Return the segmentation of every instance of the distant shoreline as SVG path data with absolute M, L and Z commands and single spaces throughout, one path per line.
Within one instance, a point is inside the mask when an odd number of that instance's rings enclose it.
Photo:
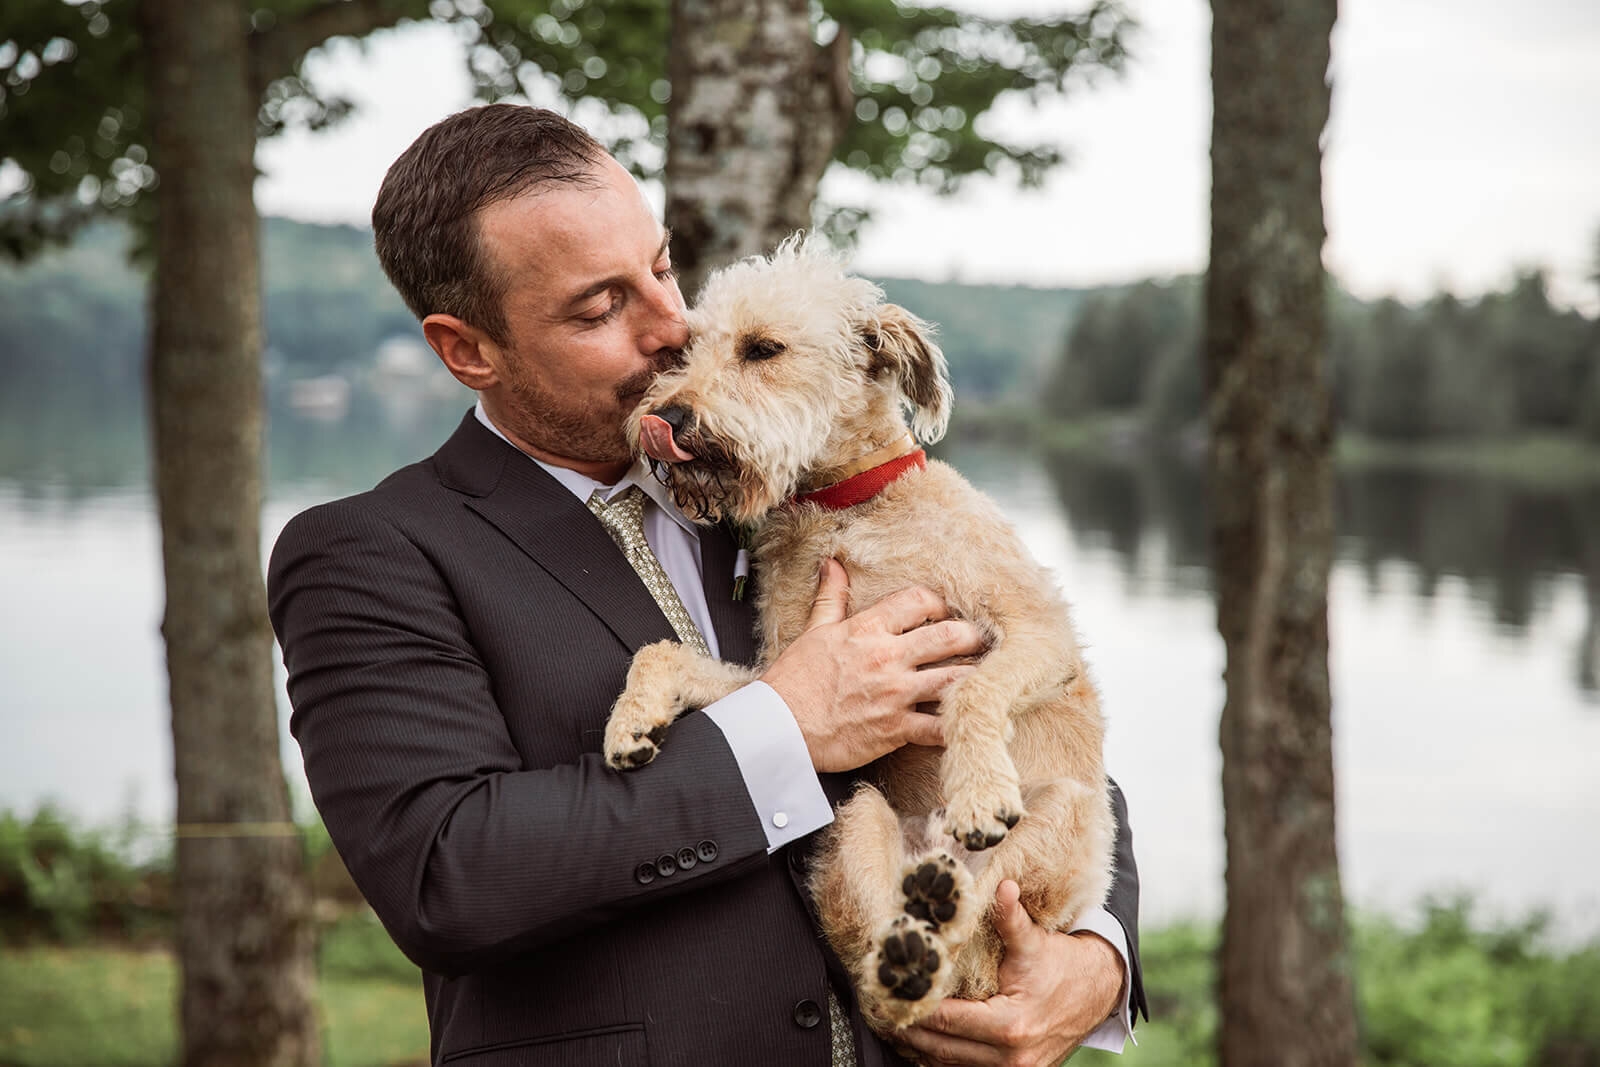
M 1404 470 L 1485 478 L 1556 490 L 1600 487 L 1600 442 L 1560 433 L 1525 433 L 1493 438 L 1392 441 L 1348 431 L 1339 434 L 1334 459 L 1341 470 Z M 1098 413 L 1066 421 L 1052 420 L 1018 405 L 990 405 L 956 412 L 950 434 L 957 439 L 1003 441 L 1061 455 L 1080 454 L 1133 461 L 1151 454 L 1198 464 L 1204 462 L 1204 429 L 1196 425 L 1174 433 L 1155 435 L 1138 415 Z

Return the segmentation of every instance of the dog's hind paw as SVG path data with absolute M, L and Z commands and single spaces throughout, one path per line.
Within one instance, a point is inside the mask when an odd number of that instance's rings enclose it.
M 884 1012 L 896 1026 L 905 1026 L 926 1012 L 911 1011 L 905 1003 L 920 1001 L 938 984 L 948 960 L 948 950 L 934 927 L 908 915 L 902 915 L 892 920 L 876 938 L 877 946 L 864 962 L 865 967 Z
M 963 897 L 963 889 L 970 889 L 971 878 L 965 868 L 949 855 L 941 852 L 906 866 L 900 889 L 905 897 L 904 911 L 907 915 L 920 920 L 943 932 L 956 919 Z

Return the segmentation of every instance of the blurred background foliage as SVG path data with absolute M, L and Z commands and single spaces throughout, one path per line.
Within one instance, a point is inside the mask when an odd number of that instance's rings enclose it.
M 1569 434 L 1600 442 L 1600 321 L 1551 304 L 1541 270 L 1519 272 L 1508 287 L 1466 302 L 1445 292 L 1416 307 L 1388 299 L 1365 303 L 1336 288 L 1330 294 L 1330 367 L 1341 428 L 1384 442 L 1412 442 L 1427 439 L 1492 439 L 1530 432 Z M 1201 278 L 1187 277 L 1168 281 L 1148 281 L 1086 298 L 1062 344 L 1042 396 L 1044 414 L 1065 420 L 1105 411 L 1135 415 L 1158 434 L 1198 426 L 1205 414 L 1199 356 Z
M 817 0 L 812 4 L 814 37 L 819 48 L 845 39 L 856 118 L 835 150 L 836 163 L 874 179 L 918 184 L 949 194 L 973 174 L 1000 173 L 1032 186 L 1063 159 L 1060 150 L 1047 142 L 1016 143 L 996 137 L 979 122 L 1003 93 L 1020 93 L 1035 100 L 1123 66 L 1134 24 L 1117 0 L 1097 0 L 1075 15 L 1006 19 L 885 0 Z M 251 72 L 260 101 L 256 133 L 265 138 L 292 127 L 323 128 L 350 113 L 351 101 L 318 86 L 304 71 L 305 56 L 325 41 L 428 18 L 455 26 L 477 95 L 487 102 L 514 96 L 569 107 L 636 175 L 659 176 L 664 160 L 671 7 L 666 0 L 347 0 L 261 0 L 251 8 Z M 160 181 L 148 140 L 137 0 L 9 0 L 0 41 L 0 157 L 16 187 L 0 204 L 0 253 L 17 259 L 64 237 L 98 213 L 132 211 L 141 228 L 150 222 L 148 196 Z M 819 205 L 818 216 L 836 232 L 850 231 L 866 214 L 859 205 Z

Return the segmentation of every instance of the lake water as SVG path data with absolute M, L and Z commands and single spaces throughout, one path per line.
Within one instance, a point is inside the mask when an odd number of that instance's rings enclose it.
M 1488 915 L 1512 918 L 1546 908 L 1569 938 L 1600 935 L 1600 490 L 1544 492 L 1480 480 L 1387 473 L 1342 478 L 1340 534 L 1330 596 L 1340 854 L 1346 890 L 1354 904 L 1405 915 L 1424 894 L 1474 893 Z M 0 809 L 29 811 L 48 798 L 85 823 L 108 824 L 131 812 L 149 820 L 170 819 L 173 803 L 162 647 L 159 543 L 137 413 L 119 409 L 95 421 L 0 403 L 0 679 L 8 743 L 0 752 Z M 1222 662 L 1205 559 L 1204 489 L 1197 473 L 1178 464 L 1054 461 L 996 446 L 954 442 L 942 454 L 998 500 L 1038 557 L 1052 568 L 1072 603 L 1109 720 L 1107 762 L 1129 797 L 1147 923 L 1221 914 L 1223 852 L 1217 739 Z M 279 417 L 273 435 L 264 549 L 291 515 L 319 501 L 365 488 L 395 466 L 429 452 L 452 428 L 460 407 L 387 409 L 363 402 L 338 426 Z M 303 792 L 294 746 L 285 734 L 284 754 L 293 788 Z

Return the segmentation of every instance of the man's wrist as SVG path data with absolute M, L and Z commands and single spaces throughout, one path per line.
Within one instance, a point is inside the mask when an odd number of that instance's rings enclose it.
M 1084 970 L 1091 983 L 1091 997 L 1096 1009 L 1096 1019 L 1103 1020 L 1109 1018 L 1117 1012 L 1123 1001 L 1127 978 L 1127 967 L 1122 955 L 1106 938 L 1095 932 L 1087 930 L 1078 930 L 1067 935 L 1083 943 L 1085 947 Z

